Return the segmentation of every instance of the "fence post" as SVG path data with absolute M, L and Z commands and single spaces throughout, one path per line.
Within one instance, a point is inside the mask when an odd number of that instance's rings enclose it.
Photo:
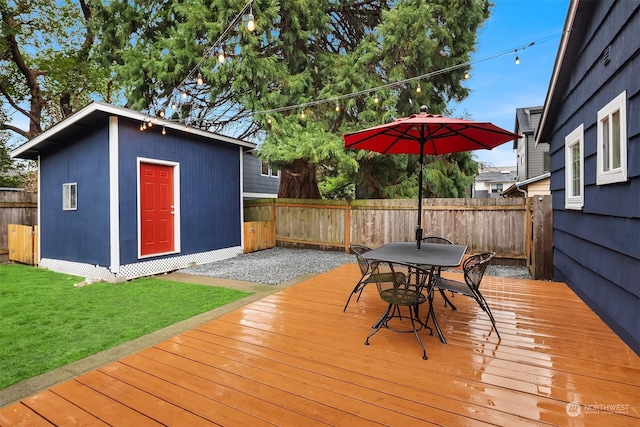
M 344 236 L 345 244 L 345 253 L 350 253 L 350 244 L 351 222 L 351 201 L 346 199 L 345 220 L 345 238 Z

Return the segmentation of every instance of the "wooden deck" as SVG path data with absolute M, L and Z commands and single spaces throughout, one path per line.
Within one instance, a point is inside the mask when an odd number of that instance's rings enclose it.
M 181 426 L 219 425 L 240 426 L 280 425 L 289 426 L 336 425 L 345 426 L 387 425 L 392 426 L 434 425 L 451 426 L 492 425 L 508 426 L 571 425 L 616 426 L 640 425 L 640 360 L 565 284 L 485 277 L 482 287 L 495 315 L 502 338 L 499 342 L 486 315 L 469 298 L 455 296 L 458 312 L 445 308 L 437 295 L 435 308 L 448 344 L 421 330 L 429 359 L 424 361 L 414 335 L 381 330 L 366 347 L 363 341 L 384 309 L 374 286 L 367 287 L 360 302 L 353 301 L 345 314 L 341 309 L 359 274 L 356 264 L 341 267 L 267 297 L 140 352 L 0 409 L 0 426 L 80 425 Z

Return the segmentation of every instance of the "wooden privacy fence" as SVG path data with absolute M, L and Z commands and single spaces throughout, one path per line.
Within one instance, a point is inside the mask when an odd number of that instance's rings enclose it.
M 37 224 L 37 195 L 32 193 L 7 189 L 5 190 L 0 190 L 0 263 L 9 261 L 9 243 L 8 230 L 9 224 L 16 224 L 33 226 Z
M 413 241 L 417 220 L 417 200 L 413 199 L 336 201 L 332 200 L 267 199 L 245 202 L 245 221 L 266 221 L 275 220 L 275 241 L 281 246 L 302 246 L 340 248 L 348 252 L 350 243 L 376 247 L 392 241 Z M 524 198 L 492 198 L 488 199 L 423 199 L 422 222 L 425 236 L 432 234 L 445 237 L 455 242 L 467 244 L 469 254 L 493 250 L 502 260 L 526 261 L 525 233 L 527 209 Z

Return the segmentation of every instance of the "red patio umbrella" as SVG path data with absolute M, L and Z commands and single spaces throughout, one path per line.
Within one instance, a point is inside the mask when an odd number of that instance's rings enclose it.
M 420 154 L 418 214 L 418 222 L 416 230 L 416 238 L 418 250 L 422 237 L 421 219 L 424 154 L 437 155 L 482 149 L 491 149 L 506 142 L 520 138 L 520 136 L 497 126 L 489 122 L 480 122 L 444 117 L 440 115 L 428 114 L 425 106 L 421 106 L 420 113 L 385 124 L 343 135 L 345 142 L 345 148 L 360 149 L 378 152 L 384 154 Z

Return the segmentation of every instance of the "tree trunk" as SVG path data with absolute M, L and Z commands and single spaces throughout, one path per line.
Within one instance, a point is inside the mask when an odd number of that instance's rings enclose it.
M 278 195 L 279 199 L 280 198 L 321 199 L 316 174 L 316 169 L 315 165 L 304 160 L 296 160 L 286 169 L 282 170 Z

